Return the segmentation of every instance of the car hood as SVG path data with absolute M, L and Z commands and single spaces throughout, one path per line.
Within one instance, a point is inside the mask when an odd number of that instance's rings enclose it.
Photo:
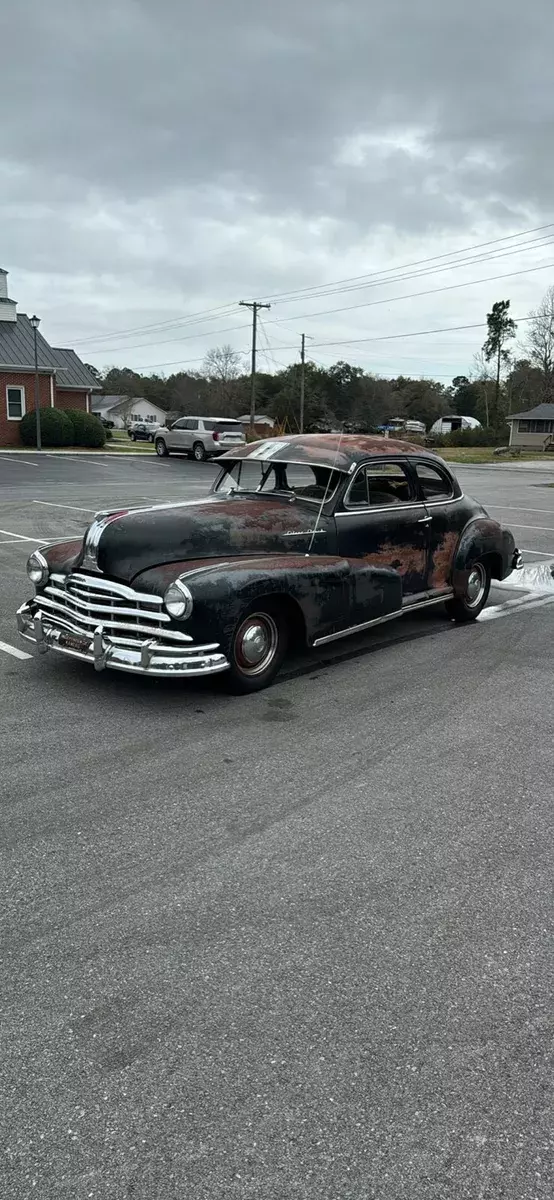
M 99 515 L 88 529 L 79 565 L 128 582 L 141 572 L 158 564 L 210 558 L 233 557 L 272 553 L 305 553 L 308 549 L 318 514 L 318 507 L 285 497 L 248 497 L 237 495 L 209 498 L 203 501 L 128 510 Z M 316 553 L 327 553 L 329 546 L 329 519 L 321 516 L 313 548 Z

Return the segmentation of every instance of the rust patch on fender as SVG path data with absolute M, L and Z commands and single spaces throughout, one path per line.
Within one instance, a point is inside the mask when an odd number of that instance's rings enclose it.
M 455 552 L 459 539 L 459 534 L 456 530 L 452 532 L 445 533 L 442 540 L 434 550 L 428 584 L 429 588 L 433 589 L 449 586 Z

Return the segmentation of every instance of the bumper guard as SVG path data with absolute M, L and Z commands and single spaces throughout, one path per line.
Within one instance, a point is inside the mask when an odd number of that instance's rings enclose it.
M 210 675 L 223 672 L 229 668 L 229 663 L 217 644 L 201 645 L 179 643 L 174 646 L 163 645 L 154 637 L 130 644 L 130 639 L 111 638 L 100 623 L 91 631 L 75 630 L 69 623 L 56 618 L 56 625 L 51 622 L 49 614 L 43 611 L 36 600 L 24 603 L 17 612 L 18 631 L 24 640 L 35 644 L 39 653 L 45 653 L 51 649 L 91 664 L 98 671 L 108 668 L 144 675 L 181 677 Z

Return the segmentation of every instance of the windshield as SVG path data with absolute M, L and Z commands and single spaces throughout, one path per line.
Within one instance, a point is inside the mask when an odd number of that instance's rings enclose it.
M 265 494 L 273 492 L 291 493 L 304 500 L 316 503 L 330 499 L 336 490 L 341 478 L 341 472 L 322 466 L 315 465 L 260 461 L 248 459 L 223 463 L 223 473 L 217 481 L 214 490 L 218 493 L 243 492 L 261 492 Z

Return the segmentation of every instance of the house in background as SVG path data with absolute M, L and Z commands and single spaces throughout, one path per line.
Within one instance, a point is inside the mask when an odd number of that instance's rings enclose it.
M 129 397 L 125 395 L 94 396 L 91 408 L 92 413 L 105 421 L 112 422 L 115 429 L 123 429 L 133 422 L 138 421 L 161 425 L 165 424 L 168 416 L 167 412 L 142 397 Z
M 267 415 L 255 415 L 253 428 L 256 432 L 260 432 L 262 436 L 268 436 L 270 432 L 275 426 L 275 421 Z M 245 414 L 237 418 L 246 430 L 250 428 L 250 414 Z
M 17 312 L 16 302 L 8 297 L 7 272 L 0 268 L 0 446 L 15 446 L 20 444 L 19 423 L 26 412 L 33 411 L 35 407 L 34 331 L 27 314 Z M 96 380 L 72 349 L 52 348 L 37 329 L 37 348 L 40 408 L 77 409 L 90 412 L 90 401 L 94 392 L 101 390 Z
M 543 450 L 546 442 L 554 432 L 554 403 L 543 403 L 527 411 L 509 415 L 505 418 L 510 426 L 510 434 L 509 445 L 515 447 Z

